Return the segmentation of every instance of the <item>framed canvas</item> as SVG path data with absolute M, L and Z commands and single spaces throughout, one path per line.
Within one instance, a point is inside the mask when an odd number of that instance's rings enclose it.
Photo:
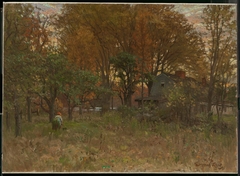
M 172 3 L 163 2 L 155 3 L 140 3 L 62 2 L 5 2 L 3 8 L 3 90 L 2 147 L 2 173 L 23 173 L 27 172 L 40 173 L 230 173 L 235 174 L 238 170 L 238 115 L 239 103 L 238 78 L 237 29 L 237 1 L 228 1 L 221 3 Z

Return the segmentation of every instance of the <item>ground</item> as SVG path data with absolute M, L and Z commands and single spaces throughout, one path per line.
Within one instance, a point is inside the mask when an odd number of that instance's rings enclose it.
M 135 119 L 125 119 L 115 112 L 109 112 L 102 117 L 97 113 L 85 114 L 80 116 L 76 113 L 74 121 L 67 121 L 67 115 L 63 116 L 64 121 L 62 130 L 52 132 L 51 125 L 48 121 L 48 115 L 43 115 L 34 117 L 32 122 L 27 122 L 24 118 L 22 121 L 22 136 L 14 138 L 14 120 L 10 130 L 6 130 L 3 122 L 3 164 L 2 168 L 3 172 L 237 172 L 237 153 L 236 130 L 236 118 L 232 116 L 226 117 L 224 119 L 231 129 L 224 133 L 216 132 L 200 126 L 183 128 L 175 123 L 158 123 L 156 126 L 151 123 L 140 123 Z

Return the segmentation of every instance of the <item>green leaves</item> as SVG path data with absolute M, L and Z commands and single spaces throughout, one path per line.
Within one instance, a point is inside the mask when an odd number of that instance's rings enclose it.
M 131 99 L 132 92 L 134 91 L 135 87 L 138 82 L 138 80 L 137 75 L 138 77 L 137 64 L 136 57 L 133 55 L 129 53 L 125 52 L 121 52 L 115 57 L 110 58 L 110 63 L 111 63 L 114 70 L 114 75 L 117 81 L 118 80 L 119 80 L 117 84 L 118 88 L 118 90 L 116 91 L 120 92 L 120 96 L 124 99 L 124 103 L 130 103 Z M 122 92 L 123 95 L 121 95 Z

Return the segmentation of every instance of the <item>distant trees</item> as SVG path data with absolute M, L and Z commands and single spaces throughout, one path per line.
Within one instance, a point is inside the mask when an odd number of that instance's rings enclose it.
M 202 19 L 204 20 L 203 26 L 204 25 L 206 29 L 206 55 L 208 63 L 209 73 L 209 79 L 208 100 L 207 98 L 208 106 L 207 111 L 211 112 L 212 103 L 216 85 L 218 84 L 217 93 L 216 98 L 217 96 L 217 103 L 221 102 L 223 105 L 223 101 L 225 98 L 226 88 L 226 84 L 229 80 L 229 77 L 235 72 L 234 68 L 236 65 L 236 20 L 234 16 L 234 7 L 227 5 L 216 5 L 212 6 L 208 5 L 203 11 Z
M 62 12 L 57 21 L 56 25 L 59 29 L 60 43 L 62 49 L 69 59 L 74 61 L 81 67 L 83 67 L 99 74 L 101 78 L 102 85 L 109 89 L 113 86 L 110 63 L 110 58 L 116 56 L 120 53 L 125 52 L 142 59 L 143 64 L 138 61 L 136 70 L 142 70 L 144 75 L 143 80 L 150 90 L 153 82 L 152 78 L 162 72 L 170 72 L 180 66 L 193 72 L 199 67 L 203 55 L 204 47 L 201 36 L 183 15 L 175 11 L 173 5 L 143 5 L 119 4 L 115 5 L 111 4 L 79 4 L 71 5 L 67 4 L 63 6 Z

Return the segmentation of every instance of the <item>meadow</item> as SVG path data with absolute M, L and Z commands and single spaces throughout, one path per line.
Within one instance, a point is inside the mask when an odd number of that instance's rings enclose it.
M 156 123 L 148 122 L 144 122 L 140 123 L 136 118 L 130 118 L 122 117 L 118 111 L 109 111 L 101 117 L 98 112 L 86 113 L 80 116 L 76 113 L 72 121 L 67 121 L 67 114 L 63 115 L 63 129 L 53 132 L 46 113 L 39 116 L 33 116 L 33 122 L 28 122 L 23 116 L 22 123 L 22 135 L 19 137 L 14 137 L 14 119 L 12 119 L 10 129 L 6 130 L 4 119 L 3 122 L 3 128 L 2 150 L 3 154 L 2 171 L 5 172 L 135 172 L 233 172 L 237 173 L 237 158 L 236 117 L 232 116 L 224 116 L 223 120 L 227 125 L 227 129 L 218 131 L 211 128 L 205 124 L 194 125 L 186 127 L 174 122 L 167 123 L 161 122 Z

